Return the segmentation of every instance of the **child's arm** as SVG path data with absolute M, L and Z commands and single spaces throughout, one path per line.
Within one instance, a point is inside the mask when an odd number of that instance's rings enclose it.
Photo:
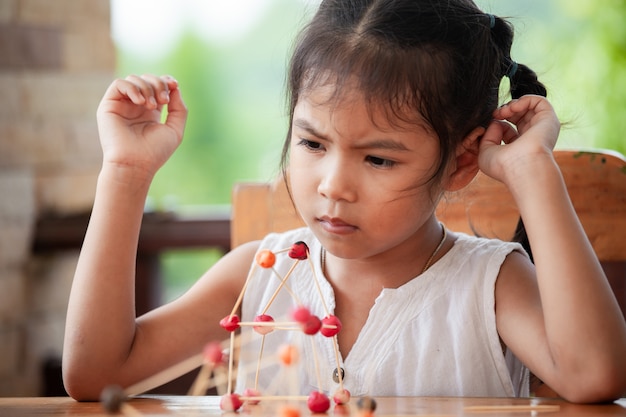
M 103 154 L 103 165 L 98 180 L 95 199 L 89 225 L 80 255 L 69 300 L 63 356 L 64 381 L 69 393 L 76 399 L 97 399 L 104 385 L 115 383 L 125 387 L 200 351 L 211 335 L 226 339 L 228 335 L 217 326 L 220 319 L 230 312 L 242 281 L 238 277 L 245 277 L 255 247 L 249 246 L 228 254 L 197 283 L 194 289 L 173 303 L 151 312 L 136 320 L 134 304 L 135 264 L 138 238 L 145 200 L 153 176 L 174 151 L 181 141 L 187 113 L 176 82 L 169 77 L 134 76 L 112 82 L 98 109 L 98 125 Z M 161 106 L 168 104 L 168 118 L 161 124 Z
M 510 255 L 502 268 L 496 288 L 496 301 L 498 329 L 503 340 L 533 372 L 563 397 L 575 402 L 593 402 L 613 399 L 626 393 L 626 325 L 613 293 L 573 208 L 560 172 L 552 154 L 560 126 L 552 107 L 543 97 L 525 96 L 499 109 L 494 114 L 495 120 L 482 139 L 479 156 L 480 168 L 489 175 L 505 183 L 515 199 L 527 231 L 535 262 L 536 283 L 532 264 L 519 254 Z M 515 125 L 516 131 L 503 119 Z

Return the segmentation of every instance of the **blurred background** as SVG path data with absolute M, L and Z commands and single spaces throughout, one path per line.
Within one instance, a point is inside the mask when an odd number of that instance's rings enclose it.
M 317 0 L 181 0 L 112 0 L 112 33 L 118 56 L 117 73 L 121 76 L 131 73 L 171 73 L 179 79 L 190 110 L 184 145 L 162 171 L 151 193 L 155 207 L 181 206 L 228 203 L 233 180 L 268 179 L 276 174 L 276 162 L 286 128 L 283 88 L 284 71 L 293 37 L 317 4 Z M 624 151 L 624 92 L 626 88 L 626 30 L 623 19 L 626 9 L 625 2 L 513 0 L 477 0 L 483 9 L 511 19 L 516 29 L 513 58 L 534 68 L 549 89 L 549 95 L 559 114 L 568 124 L 560 139 L 560 147 L 604 147 Z
M 139 296 L 147 292 L 149 299 L 138 304 L 141 310 L 174 298 L 187 289 L 228 247 L 228 224 L 230 193 L 236 181 L 270 181 L 278 172 L 278 158 L 287 127 L 284 93 L 285 69 L 294 35 L 317 6 L 318 0 L 0 0 L 0 159 L 0 309 L 0 396 L 63 395 L 59 372 L 67 297 L 90 210 L 101 158 L 94 112 L 104 91 L 114 77 L 145 73 L 170 74 L 178 78 L 190 111 L 183 144 L 155 178 L 146 207 L 145 223 L 156 235 L 149 234 L 140 248 L 138 267 Z M 548 87 L 548 95 L 562 120 L 566 122 L 558 146 L 568 148 L 603 148 L 626 153 L 626 106 L 626 1 L 558 0 L 476 0 L 485 11 L 511 19 L 517 31 L 512 58 L 533 68 Z M 197 219 L 211 231 L 221 224 L 224 240 L 208 245 L 168 240 L 161 236 L 163 228 L 197 227 L 187 219 Z

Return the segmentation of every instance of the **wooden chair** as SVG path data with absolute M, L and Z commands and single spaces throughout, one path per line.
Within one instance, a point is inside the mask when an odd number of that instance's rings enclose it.
M 562 172 L 575 208 L 596 253 L 602 263 L 623 312 L 626 317 L 626 161 L 621 154 L 607 151 L 582 151 L 556 150 L 555 156 Z M 480 173 L 469 186 L 459 192 L 448 195 L 442 200 L 437 209 L 438 218 L 451 230 L 488 237 L 496 237 L 506 240 L 512 239 L 519 217 L 519 213 L 511 196 L 504 185 Z M 279 178 L 274 183 L 240 183 L 234 187 L 232 204 L 231 243 L 234 247 L 251 240 L 261 239 L 265 234 L 273 231 L 280 232 L 303 225 L 290 200 L 283 181 Z

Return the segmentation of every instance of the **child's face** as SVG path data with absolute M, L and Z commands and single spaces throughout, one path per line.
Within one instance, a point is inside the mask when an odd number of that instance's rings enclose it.
M 419 231 L 427 220 L 431 221 L 436 203 L 428 180 L 434 171 L 438 161 L 439 144 L 436 135 L 423 127 L 400 122 L 390 124 L 381 110 L 370 111 L 359 93 L 351 92 L 344 94 L 339 101 L 329 99 L 334 90 L 332 86 L 321 86 L 300 97 L 294 111 L 290 153 L 289 174 L 293 199 L 302 217 L 327 249 L 337 256 L 348 258 L 368 257 L 401 247 L 412 249 L 409 245 L 420 245 Z

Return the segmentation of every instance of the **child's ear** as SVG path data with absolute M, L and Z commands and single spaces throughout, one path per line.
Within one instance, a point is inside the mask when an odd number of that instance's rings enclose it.
M 484 127 L 477 127 L 470 132 L 464 139 L 462 143 L 457 147 L 456 154 L 445 187 L 446 191 L 456 191 L 461 189 L 470 183 L 479 171 L 478 162 L 478 152 L 480 139 L 486 130 Z

